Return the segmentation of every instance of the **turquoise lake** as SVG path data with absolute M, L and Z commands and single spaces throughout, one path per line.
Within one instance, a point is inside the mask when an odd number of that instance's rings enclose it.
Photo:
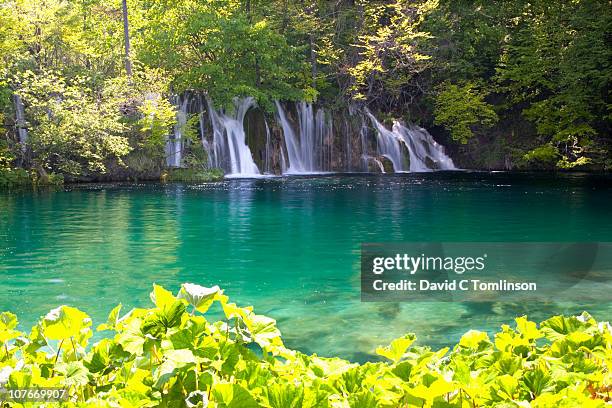
M 420 343 L 433 346 L 452 345 L 470 328 L 493 331 L 522 313 L 537 321 L 556 313 L 575 313 L 586 310 L 602 321 L 612 318 L 612 301 L 586 305 L 554 298 L 545 303 L 361 303 L 360 298 L 360 244 L 366 242 L 439 241 L 493 242 L 548 241 L 612 241 L 612 179 L 608 176 L 567 175 L 549 176 L 525 174 L 463 172 L 384 175 L 338 175 L 242 180 L 238 179 L 206 184 L 107 184 L 71 185 L 60 191 L 0 192 L 0 309 L 15 312 L 26 330 L 37 318 L 58 305 L 67 304 L 81 308 L 93 317 L 95 326 L 104 321 L 111 308 L 120 302 L 126 307 L 151 305 L 148 296 L 154 281 L 175 292 L 184 281 L 208 286 L 219 285 L 238 305 L 253 305 L 256 312 L 276 318 L 288 346 L 310 353 L 337 355 L 361 362 L 371 358 L 375 347 L 407 332 L 416 332 Z

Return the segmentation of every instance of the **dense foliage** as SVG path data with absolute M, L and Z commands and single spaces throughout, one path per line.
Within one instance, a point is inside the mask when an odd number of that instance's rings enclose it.
M 231 302 L 219 287 L 208 288 L 184 283 L 176 296 L 156 284 L 150 297 L 155 305 L 152 309 L 137 308 L 121 316 L 121 304 L 113 309 L 106 322 L 96 328 L 109 334 L 88 349 L 93 323 L 87 314 L 71 306 L 60 306 L 41 318 L 28 334 L 17 331 L 17 317 L 8 312 L 0 314 L 0 379 L 10 388 L 62 387 L 68 389 L 69 399 L 65 406 L 120 407 L 276 407 L 483 407 L 604 407 L 609 400 L 612 383 L 612 327 L 606 322 L 598 323 L 586 313 L 575 317 L 554 316 L 538 325 L 524 317 L 517 318 L 515 328 L 505 325 L 491 338 L 484 332 L 469 330 L 454 348 L 437 350 L 415 345 L 415 335 L 408 334 L 375 351 L 385 360 L 358 365 L 341 359 L 307 355 L 284 347 L 275 319 L 255 314 L 251 307 L 239 307 Z
M 203 92 L 218 106 L 226 105 L 236 96 L 254 96 L 264 109 L 274 110 L 274 100 L 308 100 L 338 107 L 357 105 L 443 129 L 439 135 L 457 144 L 457 153 L 479 153 L 488 144 L 514 164 L 530 167 L 577 167 L 610 168 L 610 78 L 612 9 L 608 0 L 522 0 L 507 2 L 448 0 L 265 1 L 257 0 L 112 0 L 3 0 L 0 6 L 0 112 L 1 134 L 15 157 L 12 164 L 59 172 L 71 176 L 104 174 L 139 163 L 163 163 L 163 140 L 175 124 L 171 96 L 188 90 Z M 19 129 L 28 129 L 30 136 L 26 150 L 19 145 Z M 476 167 L 487 167 L 486 159 L 476 157 L 471 164 Z M 25 118 L 19 119 L 17 97 L 23 100 Z

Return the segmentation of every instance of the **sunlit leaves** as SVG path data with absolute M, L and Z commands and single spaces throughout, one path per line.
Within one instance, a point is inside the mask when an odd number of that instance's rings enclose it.
M 496 380 L 497 387 L 496 394 L 500 399 L 505 400 L 513 400 L 516 396 L 517 389 L 519 384 L 517 379 L 507 374 L 500 377 Z
M 175 302 L 176 299 L 172 293 L 164 288 L 156 284 L 153 285 L 153 290 L 150 295 L 151 300 L 158 308 L 162 309 L 171 305 Z
M 248 390 L 237 384 L 225 383 L 214 385 L 213 391 L 213 395 L 221 407 L 228 408 L 258 408 L 259 406 Z
M 0 314 L 0 356 L 0 377 L 11 387 L 67 387 L 71 400 L 83 406 L 115 406 L 130 407 L 165 406 L 210 407 L 373 407 L 420 406 L 424 407 L 523 406 L 527 407 L 574 406 L 603 407 L 611 385 L 612 336 L 609 323 L 598 323 L 587 314 L 575 317 L 554 317 L 539 325 L 519 316 L 514 327 L 503 326 L 492 342 L 486 333 L 472 330 L 463 335 L 455 348 L 435 350 L 415 345 L 415 336 L 410 334 L 392 341 L 389 346 L 377 348 L 376 352 L 387 360 L 358 365 L 339 358 L 325 358 L 285 349 L 274 319 L 255 314 L 251 307 L 239 307 L 218 289 L 185 283 L 177 295 L 155 284 L 151 296 L 154 307 L 146 309 L 137 308 L 120 317 L 120 307 L 114 308 L 101 328 L 115 333 L 114 338 L 103 338 L 85 353 L 83 345 L 91 333 L 91 322 L 85 313 L 66 305 L 50 311 L 27 337 L 17 330 L 17 317 L 8 313 Z M 204 315 L 216 303 L 223 312 L 223 320 L 210 323 Z
M 265 388 L 265 391 L 271 408 L 299 408 L 303 406 L 304 395 L 304 391 L 303 387 L 297 386 L 290 384 L 281 384 L 275 383 L 270 386 Z
M 119 314 L 121 310 L 123 304 L 119 304 L 111 310 L 108 317 L 107 322 L 98 326 L 97 329 L 98 331 L 107 330 L 113 330 L 117 327 L 116 326 L 119 321 Z
M 461 337 L 459 344 L 460 346 L 468 348 L 477 348 L 483 342 L 488 342 L 489 340 L 487 333 L 479 331 L 474 330 L 470 330 Z
M 534 322 L 528 321 L 526 317 L 522 316 L 515 319 L 517 326 L 517 330 L 522 336 L 524 338 L 530 341 L 539 339 L 539 338 L 543 337 L 542 333 L 537 328 L 537 324 Z
M 74 361 L 74 362 L 58 364 L 56 367 L 57 372 L 64 375 L 63 384 L 70 387 L 81 387 L 87 384 L 88 380 L 89 371 L 86 369 L 81 361 Z
M 137 356 L 143 354 L 143 347 L 145 340 L 145 338 L 140 329 L 141 328 L 142 320 L 134 318 L 127 322 L 117 334 L 113 340 L 118 344 L 129 354 Z
M 276 326 L 276 322 L 274 319 L 260 315 L 253 315 L 249 320 L 248 327 L 253 337 L 254 341 L 264 348 L 268 347 L 271 344 L 282 345 L 280 338 L 281 334 Z
M 181 290 L 179 291 L 178 298 L 184 299 L 199 312 L 204 313 L 206 312 L 218 295 L 222 294 L 222 292 L 218 286 L 215 286 L 208 288 L 198 285 L 189 283 L 186 283 L 181 286 Z
M 45 337 L 51 340 L 64 340 L 69 338 L 78 336 L 82 330 L 88 330 L 92 323 L 91 320 L 87 314 L 75 308 L 67 306 L 61 306 L 50 311 L 43 319 L 43 330 Z
M 412 334 L 408 334 L 403 337 L 393 340 L 389 346 L 385 347 L 380 347 L 376 349 L 376 353 L 391 360 L 396 363 L 402 358 L 406 351 L 412 344 L 417 338 Z
M 20 332 L 13 330 L 17 327 L 18 323 L 17 317 L 12 313 L 8 312 L 4 312 L 0 314 L 0 342 L 5 342 L 14 338 L 20 335 Z
M 240 2 L 229 0 L 210 2 L 178 2 L 152 1 L 144 11 L 145 23 L 137 34 L 139 39 L 138 58 L 149 66 L 163 68 L 172 79 L 173 88 L 180 92 L 189 89 L 204 90 L 217 106 L 230 106 L 233 98 L 240 96 L 254 96 L 263 107 L 271 107 L 274 99 L 303 100 L 303 91 L 306 87 L 302 78 L 306 70 L 295 47 L 288 44 L 287 39 L 270 25 L 265 15 L 256 13 L 256 3 L 250 4 L 251 10 L 247 10 Z
M 472 82 L 467 82 L 460 84 L 455 84 L 448 82 L 444 82 L 438 86 L 434 112 L 435 123 L 443 126 L 449 130 L 452 138 L 456 141 L 465 144 L 473 136 L 472 127 L 478 125 L 483 128 L 489 128 L 497 122 L 498 117 L 491 105 L 485 102 L 485 97 L 489 94 L 476 84 Z
M 583 322 L 577 317 L 556 316 L 542 322 L 542 330 L 547 336 L 553 340 L 561 339 L 561 338 L 588 326 L 590 316 L 586 316 Z
M 429 56 L 420 49 L 419 40 L 428 38 L 430 34 L 422 30 L 420 25 L 425 15 L 437 6 L 437 1 L 418 1 L 407 3 L 403 1 L 383 2 L 362 2 L 363 12 L 363 29 L 359 34 L 355 45 L 358 51 L 357 61 L 351 65 L 348 71 L 352 80 L 352 96 L 357 100 L 385 99 L 389 108 L 395 103 L 401 103 L 403 95 L 409 87 L 419 88 L 417 76 L 428 67 Z
M 61 72 L 51 71 L 36 72 L 32 71 L 17 72 L 13 81 L 26 106 L 26 116 L 31 125 L 28 143 L 35 153 L 33 161 L 47 170 L 60 171 L 67 174 L 77 175 L 95 173 L 105 173 L 109 159 L 120 160 L 132 150 L 125 133 L 127 128 L 122 118 L 118 101 L 113 98 L 104 98 L 101 102 L 97 90 L 92 88 L 92 78 L 82 76 L 67 78 Z

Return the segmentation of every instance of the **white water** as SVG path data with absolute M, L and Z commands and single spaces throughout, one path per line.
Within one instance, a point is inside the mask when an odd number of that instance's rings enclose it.
M 392 163 L 395 172 L 423 172 L 435 170 L 452 170 L 456 169 L 451 159 L 446 155 L 442 146 L 435 142 L 432 136 L 424 129 L 417 126 L 406 127 L 398 121 L 394 122 L 391 131 L 385 127 L 367 110 L 366 113 L 372 122 L 377 132 L 377 144 L 378 154 L 388 158 Z M 401 147 L 405 146 L 409 156 L 409 165 L 408 167 Z
M 261 174 L 253 159 L 251 152 L 246 142 L 246 135 L 244 129 L 244 119 L 248 110 L 256 105 L 254 98 L 249 97 L 234 100 L 235 108 L 234 113 L 228 114 L 222 110 L 216 111 L 209 100 L 208 105 L 208 110 L 213 129 L 213 149 L 214 166 L 223 168 L 226 172 L 228 176 L 239 177 L 256 177 L 261 175 Z
M 182 163 L 182 154 L 184 143 L 183 137 L 184 133 L 184 129 L 187 121 L 187 114 L 188 98 L 183 98 L 177 97 L 176 104 L 177 109 L 176 118 L 177 122 L 174 129 L 174 134 L 169 136 L 166 142 L 165 152 L 166 158 L 166 163 L 168 167 L 181 167 Z
M 315 114 L 312 104 L 301 102 L 296 105 L 298 117 L 298 135 L 294 130 L 281 103 L 277 101 L 276 104 L 279 121 L 283 130 L 283 134 L 288 157 L 288 168 L 282 173 L 291 174 L 306 174 L 329 171 L 331 167 L 332 155 L 332 143 L 328 142 L 332 135 L 332 126 L 331 117 L 327 121 L 325 113 L 322 109 L 318 109 Z
M 14 94 L 14 104 L 15 108 L 16 124 L 19 140 L 22 150 L 25 150 L 28 137 L 28 134 L 26 126 L 24 105 L 21 98 L 19 94 Z
M 410 156 L 410 172 L 418 172 L 434 170 L 457 170 L 451 158 L 445 154 L 443 147 L 436 142 L 428 131 L 418 126 L 414 125 L 407 127 L 398 122 L 395 122 L 393 128 L 395 132 L 399 132 L 407 146 Z M 428 162 L 433 163 L 435 168 L 429 167 Z
M 375 165 L 379 168 L 380 172 L 384 174 L 385 172 L 384 167 L 382 163 L 378 158 L 364 154 L 362 157 L 362 159 L 365 164 L 365 171 L 369 171 L 369 166 L 368 166 L 370 161 L 374 162 Z
M 384 169 L 380 160 L 368 154 L 368 127 L 366 123 L 366 119 L 364 116 L 364 111 L 355 107 L 354 105 L 349 105 L 348 110 L 350 116 L 357 116 L 361 124 L 359 132 L 359 141 L 360 145 L 359 148 L 361 152 L 361 171 L 368 172 L 369 168 L 369 160 L 375 160 L 377 165 L 384 174 Z M 348 165 L 347 170 L 351 171 L 351 157 L 350 153 L 347 153 L 348 161 Z M 347 144 L 347 149 L 350 149 L 350 143 Z M 366 115 L 370 112 L 366 110 Z
M 387 129 L 368 111 L 366 109 L 366 113 L 375 127 L 377 132 L 377 146 L 378 154 L 387 158 L 391 161 L 395 172 L 404 172 L 408 171 L 407 164 L 402 152 L 401 144 L 403 143 L 402 136 L 395 132 Z
M 199 93 L 197 101 L 198 102 L 199 122 L 200 135 L 203 148 L 207 156 L 206 167 L 211 168 L 212 164 L 211 148 L 209 143 L 205 136 L 206 135 L 205 124 L 205 112 L 204 108 L 203 97 Z
M 271 136 L 269 127 L 267 122 L 264 117 L 264 121 L 266 132 L 266 138 L 265 155 L 264 170 L 264 174 L 272 174 L 271 164 L 272 160 L 271 154 L 272 156 Z

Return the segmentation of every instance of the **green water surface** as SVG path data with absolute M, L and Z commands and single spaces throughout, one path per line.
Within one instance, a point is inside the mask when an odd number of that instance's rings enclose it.
M 376 176 L 320 176 L 227 181 L 200 185 L 118 184 L 70 186 L 59 192 L 0 192 L 0 309 L 16 312 L 25 328 L 50 309 L 64 303 L 82 308 L 94 318 L 94 326 L 103 321 L 113 305 L 121 302 L 126 306 L 149 306 L 148 294 L 154 281 L 176 292 L 181 282 L 192 282 L 207 286 L 220 285 L 237 304 L 254 304 L 256 312 L 276 318 L 289 347 L 324 355 L 338 355 L 358 361 L 369 359 L 375 347 L 407 332 L 416 332 L 421 343 L 437 346 L 455 343 L 468 328 L 492 331 L 518 314 L 529 313 L 535 320 L 557 313 L 574 313 L 587 309 L 599 319 L 612 318 L 612 301 L 586 305 L 552 298 L 546 303 L 361 303 L 359 288 L 359 251 L 361 242 L 442 241 L 612 241 L 612 180 L 606 176 L 545 176 L 497 173 L 431 173 Z

